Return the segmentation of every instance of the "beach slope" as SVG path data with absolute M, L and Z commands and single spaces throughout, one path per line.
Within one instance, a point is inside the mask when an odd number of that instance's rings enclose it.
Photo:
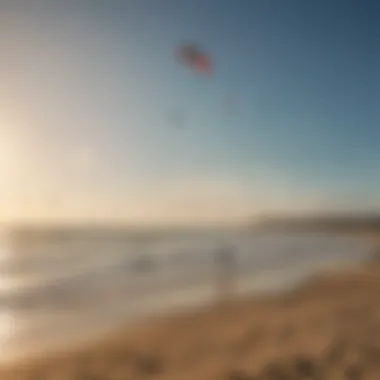
M 150 379 L 201 380 L 224 379 L 236 380 L 261 379 L 380 379 L 380 265 L 374 260 L 369 264 L 349 270 L 321 275 L 311 280 L 301 288 L 290 294 L 264 299 L 245 299 L 180 315 L 161 317 L 137 326 L 127 327 L 105 337 L 102 341 L 61 354 L 22 362 L 2 368 L 0 375 L 1 380 L 125 380 Z

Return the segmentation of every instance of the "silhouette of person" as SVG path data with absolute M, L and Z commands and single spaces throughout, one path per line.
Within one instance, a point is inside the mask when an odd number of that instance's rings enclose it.
M 216 255 L 218 272 L 219 272 L 219 289 L 223 298 L 230 296 L 233 290 L 233 285 L 236 275 L 236 262 L 234 252 L 234 250 L 231 246 L 225 245 L 218 250 Z

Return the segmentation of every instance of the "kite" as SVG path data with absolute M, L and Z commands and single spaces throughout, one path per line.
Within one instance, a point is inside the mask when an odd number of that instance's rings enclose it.
M 210 57 L 196 46 L 195 44 L 185 44 L 177 48 L 176 52 L 179 59 L 185 64 L 200 74 L 211 74 L 213 70 L 212 63 Z
M 210 55 L 200 48 L 194 43 L 180 44 L 175 50 L 175 56 L 187 67 L 197 74 L 204 76 L 210 76 L 214 71 L 214 66 Z M 237 106 L 236 102 L 233 98 L 229 97 L 222 103 L 222 108 L 225 115 L 227 117 L 235 115 Z M 175 110 L 170 117 L 170 118 L 173 123 L 179 127 L 184 125 L 187 118 L 185 112 L 181 110 Z

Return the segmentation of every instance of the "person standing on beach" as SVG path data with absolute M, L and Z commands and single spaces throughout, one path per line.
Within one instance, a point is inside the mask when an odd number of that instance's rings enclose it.
M 222 247 L 218 250 L 216 255 L 218 275 L 219 279 L 218 284 L 220 295 L 223 300 L 232 297 L 234 289 L 234 283 L 236 279 L 236 262 L 233 248 L 227 245 Z

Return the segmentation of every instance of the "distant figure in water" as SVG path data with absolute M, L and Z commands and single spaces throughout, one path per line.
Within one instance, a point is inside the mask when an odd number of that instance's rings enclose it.
M 145 273 L 149 273 L 153 271 L 155 266 L 151 256 L 150 256 L 146 250 L 146 241 L 144 237 L 138 237 L 135 242 L 136 245 L 135 250 L 136 257 L 133 263 L 132 262 L 132 267 L 134 272 L 142 274 Z
M 140 255 L 142 256 L 138 257 L 134 264 L 134 270 L 139 273 L 147 273 L 153 271 L 154 267 L 154 265 L 151 259 L 148 255 Z
M 219 275 L 219 288 L 221 295 L 222 299 L 229 298 L 232 296 L 234 285 L 235 278 L 237 274 L 236 267 L 236 262 L 234 253 L 234 249 L 230 246 L 227 245 L 220 248 L 217 252 L 216 258 L 217 262 L 217 268 Z

